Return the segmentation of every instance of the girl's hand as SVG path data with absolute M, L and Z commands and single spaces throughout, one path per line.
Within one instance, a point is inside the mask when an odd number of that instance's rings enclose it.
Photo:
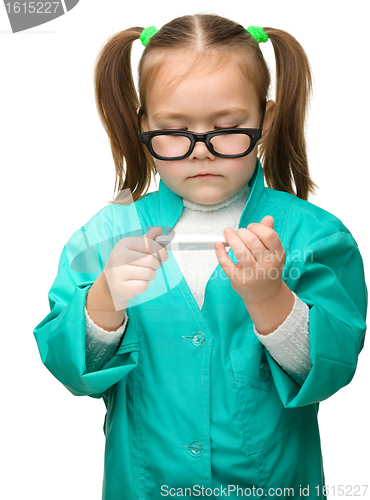
M 232 229 L 228 234 L 224 230 L 224 235 L 239 263 L 234 263 L 227 254 L 223 243 L 217 243 L 215 247 L 218 260 L 225 273 L 230 279 L 232 288 L 243 300 L 245 304 L 268 300 L 279 292 L 283 283 L 282 276 L 286 258 L 284 249 L 277 233 L 273 230 L 274 220 L 271 216 L 265 216 L 260 223 L 249 224 L 248 229 L 240 228 L 236 232 Z M 218 245 L 223 248 L 217 249 Z
M 166 249 L 153 239 L 163 233 L 160 227 L 152 227 L 147 233 L 140 237 L 125 237 L 118 241 L 111 253 L 103 270 L 105 274 L 110 294 L 115 306 L 122 307 L 126 307 L 129 300 L 149 289 L 149 281 L 156 279 L 156 271 L 161 267 L 161 261 L 167 261 L 169 257 Z

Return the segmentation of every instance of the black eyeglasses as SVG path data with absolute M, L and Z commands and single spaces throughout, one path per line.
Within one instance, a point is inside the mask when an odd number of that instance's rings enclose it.
M 141 141 L 148 149 L 152 156 L 159 160 L 170 161 L 181 160 L 190 156 L 197 141 L 205 143 L 209 151 L 215 156 L 222 158 L 238 158 L 246 156 L 253 150 L 258 140 L 261 138 L 264 118 L 266 107 L 265 103 L 259 128 L 229 128 L 221 129 L 204 133 L 196 133 L 188 131 L 178 130 L 156 130 L 145 132 L 141 131 L 142 108 L 140 108 L 138 115 L 138 123 L 139 137 Z

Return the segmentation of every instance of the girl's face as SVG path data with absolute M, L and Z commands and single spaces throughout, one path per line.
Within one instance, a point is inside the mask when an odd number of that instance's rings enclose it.
M 222 68 L 202 76 L 196 75 L 188 77 L 174 87 L 166 89 L 166 82 L 178 76 L 183 68 L 183 64 L 180 58 L 175 62 L 171 61 L 164 72 L 159 76 L 148 91 L 147 98 L 148 121 L 143 116 L 142 131 L 162 129 L 183 129 L 200 133 L 211 131 L 217 128 L 239 127 L 244 128 L 257 128 L 262 120 L 254 88 L 242 75 L 235 64 L 231 62 Z M 167 187 L 182 197 L 199 204 L 208 205 L 216 204 L 228 199 L 240 191 L 252 177 L 255 168 L 257 156 L 257 145 L 250 154 L 242 158 L 226 159 L 214 156 L 204 143 L 197 142 L 191 155 L 186 159 L 174 161 L 163 161 L 155 159 L 156 167 L 161 179 Z M 269 101 L 266 110 L 262 137 L 258 144 L 264 140 L 272 123 L 274 111 L 274 101 Z M 204 173 L 213 174 L 213 177 L 194 177 Z M 215 115 L 221 111 L 226 112 L 220 116 Z

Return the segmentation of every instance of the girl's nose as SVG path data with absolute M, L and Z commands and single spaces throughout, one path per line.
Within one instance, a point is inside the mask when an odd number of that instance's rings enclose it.
M 194 146 L 194 148 L 190 156 L 189 155 L 189 159 L 202 159 L 207 158 L 212 159 L 212 160 L 216 158 L 209 150 L 207 146 L 204 142 L 196 142 Z

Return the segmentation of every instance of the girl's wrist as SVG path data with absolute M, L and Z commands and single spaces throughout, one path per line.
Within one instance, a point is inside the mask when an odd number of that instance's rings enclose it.
M 86 302 L 86 308 L 89 316 L 96 325 L 108 331 L 115 331 L 118 327 L 122 325 L 123 319 L 125 315 L 127 303 L 122 309 L 116 310 L 115 305 L 110 294 L 108 285 L 103 271 L 98 277 L 87 293 Z
M 293 308 L 295 301 L 295 296 L 283 280 L 281 280 L 281 285 L 277 293 L 266 299 L 261 299 L 260 301 L 252 302 L 243 301 L 253 322 L 257 331 L 263 335 L 267 335 L 277 329 L 285 320 L 289 315 Z

